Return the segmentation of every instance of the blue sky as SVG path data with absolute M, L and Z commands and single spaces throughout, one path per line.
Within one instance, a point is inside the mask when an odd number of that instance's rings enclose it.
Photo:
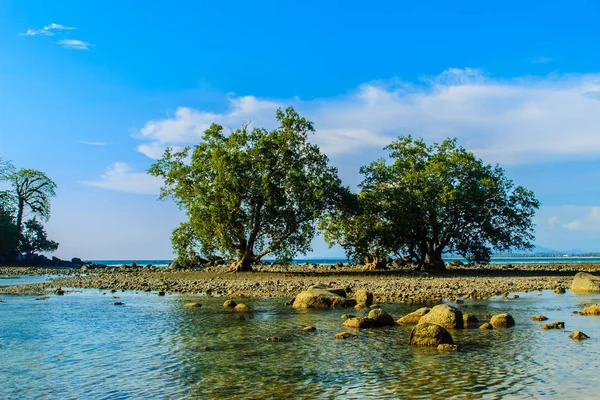
M 52 238 L 60 242 L 58 257 L 107 258 L 171 258 L 170 233 L 183 217 L 173 204 L 156 200 L 160 183 L 143 173 L 166 146 L 180 146 L 196 143 L 202 131 L 213 121 L 234 128 L 250 118 L 255 125 L 273 126 L 275 108 L 290 105 L 316 123 L 315 140 L 329 156 L 348 185 L 359 183 L 358 167 L 383 154 L 382 147 L 396 136 L 409 133 L 433 141 L 456 135 L 460 143 L 490 163 L 499 162 L 515 182 L 534 190 L 543 205 L 537 216 L 537 245 L 559 249 L 600 250 L 600 55 L 598 51 L 600 4 L 591 1 L 499 2 L 466 1 L 462 2 L 245 2 L 26 1 L 4 0 L 0 4 L 0 157 L 11 159 L 18 166 L 43 170 L 60 185 L 47 228 Z M 317 239 L 313 245 L 315 256 L 340 256 Z

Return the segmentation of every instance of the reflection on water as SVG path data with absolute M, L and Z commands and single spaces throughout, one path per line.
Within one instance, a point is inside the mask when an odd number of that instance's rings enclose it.
M 564 397 L 595 398 L 600 387 L 596 379 L 600 362 L 600 317 L 582 317 L 571 313 L 585 303 L 600 302 L 600 297 L 530 293 L 510 301 L 467 302 L 461 305 L 464 311 L 481 317 L 487 313 L 511 312 L 518 324 L 512 329 L 484 331 L 474 328 L 452 332 L 456 342 L 464 346 L 464 352 L 447 354 L 407 347 L 410 327 L 395 327 L 360 331 L 355 339 L 335 340 L 332 335 L 343 330 L 340 317 L 345 311 L 297 311 L 285 306 L 283 299 L 251 299 L 243 301 L 254 307 L 251 313 L 240 313 L 221 308 L 224 299 L 200 298 L 203 307 L 191 309 L 182 306 L 191 298 L 177 295 L 163 297 L 142 293 L 116 293 L 118 300 L 92 289 L 38 301 L 31 297 L 1 297 L 0 310 L 0 398 L 209 398 L 380 397 L 441 398 Z M 530 317 L 537 314 L 546 315 L 552 321 L 565 321 L 567 330 L 580 329 L 592 338 L 576 343 L 563 331 L 543 331 Z M 399 304 L 383 304 L 384 308 L 396 318 L 418 307 Z M 316 325 L 316 332 L 300 331 L 305 325 Z M 268 336 L 281 336 L 282 342 L 265 341 Z M 112 305 L 116 301 L 124 302 L 122 306 Z

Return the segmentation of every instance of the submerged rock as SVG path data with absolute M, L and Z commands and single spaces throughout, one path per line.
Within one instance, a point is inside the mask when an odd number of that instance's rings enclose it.
M 317 330 L 315 329 L 317 328 L 311 325 L 309 326 L 303 327 L 302 330 L 305 331 L 309 332 Z
M 341 332 L 334 335 L 335 340 L 336 339 L 345 339 L 350 338 L 355 336 L 357 336 L 353 334 L 348 332 Z
M 591 274 L 583 272 L 580 272 L 575 275 L 571 287 L 571 291 L 576 292 L 585 292 L 600 293 L 600 277 L 595 276 Z
M 541 328 L 546 330 L 551 329 L 564 329 L 565 325 L 565 323 L 563 322 L 553 322 L 551 323 L 543 324 L 542 323 Z
M 544 316 L 540 315 L 537 315 L 531 318 L 534 321 L 544 321 L 548 320 L 548 318 Z
M 463 314 L 463 321 L 465 326 L 469 325 L 473 325 L 478 323 L 479 321 L 478 319 L 475 315 L 471 314 Z
M 192 308 L 197 308 L 203 306 L 199 303 L 195 302 L 192 302 L 184 304 L 185 307 Z
M 356 300 L 347 299 L 345 290 L 333 288 L 326 285 L 314 285 L 297 295 L 292 305 L 293 308 L 327 308 L 352 307 L 356 305 Z
M 425 315 L 430 312 L 431 308 L 427 307 L 422 307 L 417 310 L 402 317 L 397 320 L 396 323 L 401 325 L 404 324 L 418 324 L 420 319 Z
M 576 340 L 582 340 L 587 339 L 590 337 L 578 330 L 577 330 L 573 332 L 569 337 Z
M 445 344 L 441 344 L 437 346 L 437 350 L 441 352 L 455 352 L 460 351 L 460 347 L 459 345 Z
M 281 337 L 274 336 L 272 337 L 267 337 L 266 340 L 269 341 L 275 342 L 279 342 L 283 340 Z
M 418 323 L 412 330 L 409 339 L 409 344 L 412 346 L 435 347 L 439 346 L 441 344 L 448 344 L 453 345 L 454 343 L 451 334 L 441 326 L 433 323 Z
M 511 315 L 507 313 L 503 313 L 503 314 L 494 315 L 490 320 L 490 324 L 495 328 L 500 328 L 511 327 L 515 325 L 515 321 Z
M 235 301 L 231 300 L 226 300 L 223 305 L 223 307 L 228 308 L 234 308 L 238 305 L 237 304 Z
M 493 326 L 489 323 L 487 322 L 483 324 L 479 327 L 479 329 L 488 330 L 493 329 Z
M 447 329 L 460 329 L 464 327 L 464 324 L 462 312 L 456 308 L 446 304 L 441 304 L 435 306 L 425 315 L 419 320 L 419 324 L 424 323 L 430 323 L 439 325 Z

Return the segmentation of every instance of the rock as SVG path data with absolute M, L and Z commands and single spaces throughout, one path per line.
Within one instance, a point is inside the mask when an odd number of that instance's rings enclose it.
M 292 305 L 293 308 L 327 308 L 348 307 L 352 307 L 356 305 L 356 300 L 351 300 L 346 298 L 346 293 L 344 289 L 337 289 L 324 285 L 316 285 L 311 287 L 297 295 Z
M 80 267 L 80 273 L 84 273 L 89 269 L 84 265 Z
M 355 318 L 355 316 L 351 314 L 344 314 L 340 317 L 343 319 L 346 319 Z
M 165 296 L 166 293 L 163 291 L 158 291 L 157 295 L 160 296 Z
M 456 308 L 446 304 L 440 304 L 435 306 L 425 315 L 419 320 L 419 324 L 424 323 L 436 324 L 448 329 L 460 329 L 464 327 L 464 324 L 462 312 Z
M 83 265 L 84 263 L 80 258 L 76 257 L 75 257 L 73 258 L 72 258 L 71 262 L 72 264 L 76 264 Z
M 179 270 L 180 268 L 180 264 L 179 266 L 178 259 L 176 258 L 169 264 L 168 269 L 173 270 Z
M 566 292 L 566 290 L 562 287 L 558 287 L 553 291 L 557 294 L 565 294 Z
M 400 325 L 405 324 L 418 324 L 420 319 L 425 315 L 430 312 L 431 308 L 427 307 L 422 307 L 417 310 L 402 317 L 395 322 Z
M 343 263 L 340 261 L 338 261 L 335 265 L 336 268 L 341 268 L 343 267 Z
M 195 302 L 192 302 L 184 304 L 185 307 L 192 308 L 197 308 L 203 306 L 199 303 Z
M 479 328 L 480 329 L 488 330 L 493 329 L 493 326 L 489 323 L 485 322 L 487 323 L 482 324 Z
M 440 325 L 429 323 L 418 323 L 412 330 L 409 339 L 409 344 L 412 346 L 417 346 L 436 347 L 442 344 L 448 344 L 453 345 L 454 343 L 452 337 L 449 332 Z
M 540 315 L 537 315 L 531 318 L 534 321 L 544 321 L 548 320 L 548 318 L 544 316 Z
M 369 312 L 367 318 L 373 321 L 373 326 L 377 327 L 390 326 L 395 326 L 396 324 L 394 320 L 388 313 L 381 309 L 374 309 Z
M 203 345 L 202 347 L 201 345 L 199 349 L 203 351 L 207 351 L 210 350 L 210 347 L 208 346 Z
M 543 329 L 564 329 L 565 325 L 565 323 L 563 322 L 551 322 L 553 323 L 542 324 L 541 327 Z
M 580 340 L 588 339 L 590 337 L 578 330 L 577 330 L 573 332 L 569 337 L 573 339 Z
M 571 287 L 571 291 L 576 292 L 587 292 L 600 293 L 600 278 L 591 274 L 583 272 L 580 272 L 575 275 Z
M 315 327 L 311 325 L 309 326 L 303 327 L 302 330 L 303 331 L 309 332 L 314 331 L 316 331 L 316 327 Z
M 473 325 L 478 323 L 479 321 L 478 319 L 475 315 L 471 314 L 463 314 L 463 321 L 465 326 L 469 325 Z
M 350 338 L 355 336 L 357 336 L 348 332 L 341 332 L 334 335 L 335 340 L 336 339 L 345 339 Z
M 122 302 L 114 302 L 113 304 L 118 306 L 123 305 L 125 304 Z
M 270 337 L 266 338 L 267 341 L 278 342 L 282 341 L 283 339 L 281 337 L 273 336 L 274 337 Z
M 249 311 L 250 309 L 250 307 L 242 303 L 238 303 L 234 308 L 234 310 L 239 311 Z
M 574 311 L 573 310 L 572 314 L 583 315 L 585 315 L 585 313 L 581 311 L 576 311 L 578 310 Z
M 511 315 L 507 313 L 503 313 L 503 314 L 494 315 L 490 320 L 490 324 L 495 328 L 511 327 L 515 325 L 515 321 Z
M 49 296 L 42 296 L 40 297 L 34 299 L 36 300 L 45 300 L 49 298 Z
M 360 289 L 355 292 L 354 297 L 356 301 L 357 305 L 371 306 L 373 302 L 373 294 L 364 289 Z
M 54 290 L 54 294 L 57 295 L 63 295 L 65 294 L 64 290 L 61 290 L 63 289 L 59 287 Z
M 343 326 L 356 329 L 367 328 L 373 327 L 374 326 L 374 322 L 370 318 L 360 317 L 353 317 L 355 318 L 350 318 L 345 321 L 344 320 Z
M 223 307 L 226 308 L 234 308 L 238 305 L 237 304 L 235 301 L 231 300 L 227 300 L 223 303 Z
M 460 346 L 456 345 L 448 344 L 440 344 L 437 346 L 437 350 L 441 352 L 456 352 L 460 350 Z
M 584 307 L 584 315 L 600 315 L 600 305 L 597 304 L 586 307 Z

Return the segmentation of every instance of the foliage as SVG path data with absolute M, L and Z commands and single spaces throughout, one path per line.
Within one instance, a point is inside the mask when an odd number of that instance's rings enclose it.
M 520 186 L 516 187 L 505 175 L 502 167 L 488 165 L 450 139 L 430 146 L 421 140 L 414 140 L 411 136 L 399 138 L 388 146 L 391 163 L 380 159 L 361 169 L 364 179 L 360 186 L 362 191 L 357 195 L 359 207 L 352 212 L 342 210 L 329 216 L 330 221 L 335 221 L 340 225 L 337 230 L 331 229 L 332 222 L 326 224 L 326 237 L 330 243 L 340 243 L 350 254 L 375 256 L 375 251 L 408 255 L 420 265 L 433 269 L 444 269 L 442 254 L 450 252 L 460 255 L 473 262 L 484 263 L 489 262 L 492 249 L 503 251 L 513 248 L 524 249 L 532 247 L 533 233 L 533 217 L 539 205 L 532 192 Z
M 25 222 L 23 231 L 22 231 L 19 243 L 19 249 L 21 253 L 32 254 L 36 252 L 52 252 L 56 250 L 59 244 L 47 238 L 47 234 L 41 223 L 34 218 Z
M 321 153 L 318 147 L 308 142 L 308 134 L 314 132 L 312 123 L 301 117 L 291 107 L 283 111 L 279 109 L 276 114 L 279 128 L 269 131 L 263 128 L 250 129 L 247 124 L 225 136 L 222 126 L 215 124 L 205 131 L 201 143 L 196 146 L 191 154 L 189 147 L 179 152 L 167 149 L 162 158 L 149 169 L 151 175 L 164 178 L 165 183 L 161 191 L 161 198 L 171 197 L 187 214 L 188 220 L 175 230 L 172 237 L 175 252 L 183 259 L 201 255 L 207 256 L 215 254 L 238 258 L 232 269 L 251 270 L 251 264 L 272 253 L 280 260 L 288 260 L 298 253 L 306 254 L 316 230 L 315 222 L 325 210 L 331 208 L 341 189 L 336 169 L 328 165 L 328 158 Z
M 0 206 L 0 256 L 6 256 L 16 249 L 18 242 L 19 234 L 18 229 L 15 223 L 11 214 L 5 210 Z
M 12 196 L 17 208 L 17 214 L 16 223 L 21 232 L 23 228 L 23 221 L 24 213 L 28 211 L 35 216 L 47 221 L 50 216 L 50 198 L 55 196 L 56 184 L 41 171 L 30 169 L 21 169 L 8 175 L 8 180 L 13 186 Z

